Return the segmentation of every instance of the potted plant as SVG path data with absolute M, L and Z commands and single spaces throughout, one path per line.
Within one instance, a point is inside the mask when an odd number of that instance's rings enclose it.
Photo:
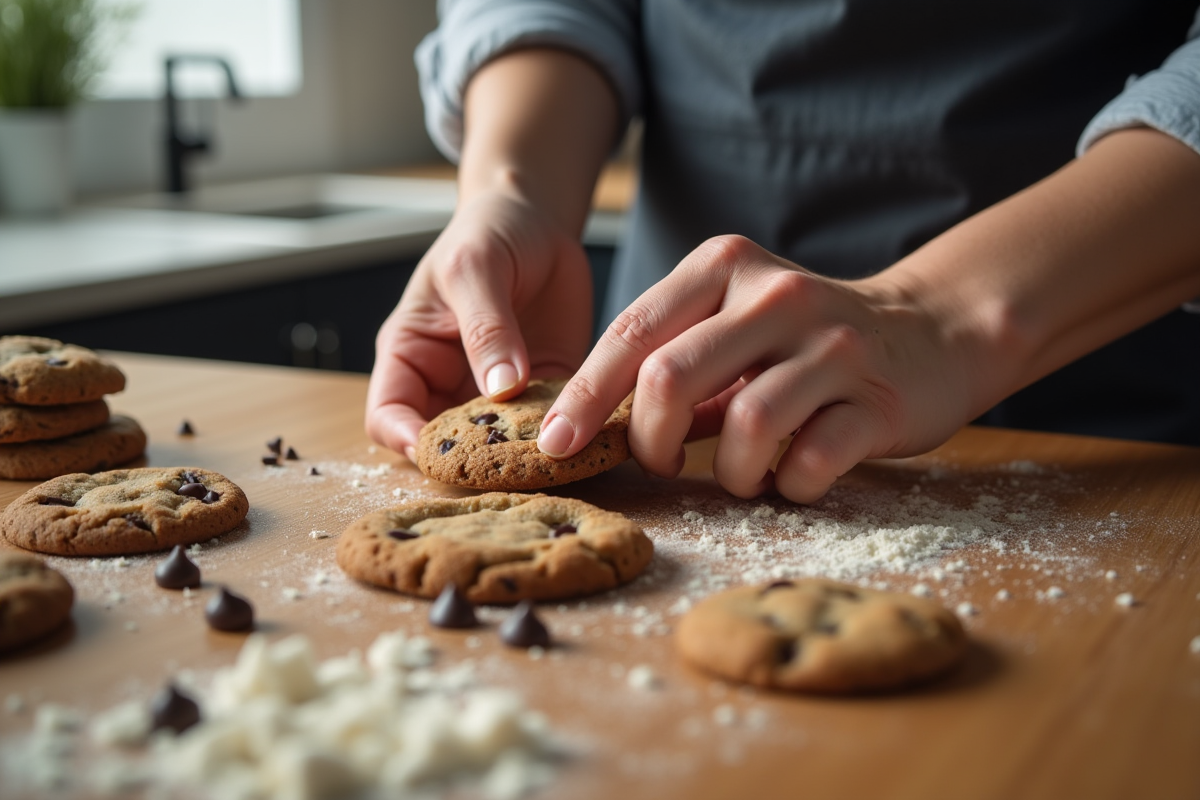
M 100 71 L 102 55 L 101 38 L 113 30 L 106 24 L 130 13 L 128 8 L 103 4 L 98 0 L 0 0 L 0 211 L 11 213 L 49 213 L 64 210 L 70 202 L 68 111 L 85 96 Z

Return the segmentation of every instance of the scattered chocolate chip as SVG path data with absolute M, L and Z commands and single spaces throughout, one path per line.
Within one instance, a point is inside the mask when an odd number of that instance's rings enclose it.
M 234 632 L 248 630 L 254 627 L 254 614 L 252 606 L 245 598 L 233 593 L 222 587 L 217 594 L 212 597 L 206 605 L 205 616 L 209 626 L 217 630 Z
M 134 513 L 128 513 L 123 515 L 124 520 L 125 519 L 137 528 L 147 531 L 153 531 L 150 525 L 141 515 Z
M 561 523 L 552 527 L 550 538 L 558 538 L 562 536 L 569 535 L 577 533 L 577 529 L 572 523 Z
M 791 662 L 796 656 L 798 652 L 798 644 L 795 640 L 787 639 L 779 642 L 777 649 L 777 658 L 780 664 L 785 664 Z
M 282 438 L 277 436 L 266 443 L 266 447 L 273 453 L 277 455 L 281 454 L 282 450 Z
M 197 588 L 201 585 L 201 574 L 198 566 L 187 556 L 186 552 L 182 546 L 176 545 L 171 551 L 169 555 L 156 566 L 154 574 L 157 585 L 163 588 L 170 589 Z
M 295 449 L 289 446 L 286 451 L 285 458 L 288 460 L 298 460 L 299 456 Z
M 485 413 L 472 419 L 473 424 L 481 425 L 490 425 L 499 420 L 499 415 L 495 413 Z
M 413 532 L 405 529 L 392 529 L 387 532 L 388 537 L 401 541 L 419 538 L 419 534 Z
M 507 437 L 500 431 L 494 428 L 489 428 L 486 444 L 490 445 L 509 441 Z
M 448 440 L 443 440 L 439 447 L 439 454 L 444 455 L 450 451 L 456 445 L 456 440 L 452 439 L 446 439 Z
M 474 628 L 478 623 L 473 605 L 457 587 L 456 583 L 450 582 L 446 586 L 432 605 L 429 612 L 429 622 L 436 627 L 458 629 Z
M 264 455 L 261 460 L 263 465 L 272 466 L 278 466 L 279 462 L 279 457 L 276 455 Z
M 510 592 L 516 592 L 518 588 L 515 580 L 511 578 L 505 577 L 500 579 L 501 584 Z
M 189 436 L 194 435 L 195 431 L 193 427 L 189 421 L 185 419 L 180 424 L 177 430 L 177 435 Z
M 509 646 L 527 648 L 535 646 L 546 647 L 550 645 L 550 637 L 547 629 L 534 613 L 532 601 L 525 600 L 518 604 L 513 611 L 499 626 L 499 635 L 502 641 Z
M 66 366 L 68 362 L 65 360 L 53 357 L 46 359 L 45 363 L 50 366 L 55 367 L 59 367 Z
M 177 734 L 181 733 L 200 722 L 201 716 L 198 704 L 188 696 L 182 693 L 172 684 L 168 684 L 151 700 L 150 709 L 153 730 L 169 728 Z
M 177 495 L 198 499 L 202 499 L 208 490 L 203 483 L 197 482 L 187 482 L 182 485 L 176 491 Z
M 315 466 L 309 467 L 308 476 L 318 476 L 321 474 Z
M 221 494 L 213 490 L 209 490 L 200 500 L 205 504 L 212 504 L 216 502 L 221 498 Z
M 75 505 L 74 501 L 59 497 L 44 497 L 39 500 L 39 505 L 46 505 L 72 507 Z

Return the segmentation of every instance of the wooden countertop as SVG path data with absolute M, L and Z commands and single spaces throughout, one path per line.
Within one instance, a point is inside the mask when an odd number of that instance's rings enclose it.
M 207 586 L 190 602 L 153 586 L 154 556 L 109 561 L 51 558 L 76 586 L 78 597 L 70 630 L 0 660 L 0 694 L 101 710 L 129 697 L 147 697 L 180 667 L 209 670 L 231 663 L 244 637 L 207 630 L 202 603 L 219 581 L 252 598 L 263 630 L 273 638 L 304 631 L 324 658 L 369 644 L 379 631 L 400 628 L 432 637 L 443 665 L 472 657 L 483 682 L 514 687 L 581 750 L 543 797 L 624 798 L 1192 798 L 1200 796 L 1200 658 L 1188 650 L 1200 627 L 1200 449 L 968 428 L 929 457 L 864 465 L 851 472 L 827 501 L 803 513 L 848 522 L 870 514 L 878 527 L 986 520 L 982 538 L 923 566 L 862 576 L 901 591 L 924 581 L 951 607 L 969 601 L 979 612 L 964 619 L 975 645 L 966 664 L 945 679 L 915 691 L 853 699 L 789 696 L 728 687 L 681 664 L 668 634 L 681 599 L 771 567 L 800 570 L 833 561 L 775 522 L 796 509 L 781 501 L 741 502 L 722 493 L 709 474 L 710 441 L 691 446 L 684 476 L 674 481 L 649 480 L 632 464 L 558 491 L 622 511 L 642 523 L 657 545 L 648 575 L 609 595 L 545 607 L 543 615 L 560 645 L 540 660 L 502 647 L 488 627 L 470 649 L 466 633 L 430 629 L 425 605 L 351 583 L 333 565 L 335 538 L 314 538 L 312 531 L 336 532 L 365 512 L 394 503 L 395 496 L 455 493 L 425 480 L 404 458 L 371 447 L 362 430 L 365 377 L 120 354 L 130 385 L 111 405 L 139 419 L 150 435 L 149 464 L 203 466 L 221 471 L 244 488 L 253 505 L 246 525 L 200 552 Z M 33 724 L 30 712 L 0 711 L 0 748 L 11 747 Z M 274 469 L 260 464 L 265 441 L 279 434 L 303 459 Z M 650 665 L 662 681 L 652 692 L 633 689 L 624 675 L 638 664 Z M 6 503 L 33 484 L 0 481 L 0 503 Z M 182 438 L 175 430 L 186 417 L 198 433 Z M 1131 609 L 1113 602 L 1124 591 L 1138 599 Z

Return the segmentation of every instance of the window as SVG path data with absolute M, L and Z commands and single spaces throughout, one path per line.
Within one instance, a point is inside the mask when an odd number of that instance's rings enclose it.
M 251 96 L 279 96 L 297 93 L 302 83 L 300 39 L 299 0 L 136 0 L 137 12 L 108 56 L 108 67 L 93 87 L 96 98 L 160 98 L 164 91 L 164 58 L 168 55 L 200 54 L 222 56 L 230 62 L 242 93 Z M 177 71 L 178 90 L 181 96 L 194 97 L 224 96 L 225 76 L 212 67 L 185 65 Z M 115 5 L 127 5 L 127 0 L 102 0 Z

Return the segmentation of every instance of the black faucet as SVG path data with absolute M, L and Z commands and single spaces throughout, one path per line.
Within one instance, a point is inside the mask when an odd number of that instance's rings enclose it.
M 167 182 L 167 192 L 182 194 L 189 189 L 185 167 L 185 160 L 192 153 L 208 152 L 210 145 L 209 139 L 202 136 L 186 136 L 179 129 L 179 113 L 174 81 L 174 70 L 180 62 L 208 62 L 220 66 L 226 73 L 229 97 L 235 101 L 241 98 L 231 65 L 228 61 L 220 56 L 190 54 L 166 56 L 165 61 L 165 90 Z

